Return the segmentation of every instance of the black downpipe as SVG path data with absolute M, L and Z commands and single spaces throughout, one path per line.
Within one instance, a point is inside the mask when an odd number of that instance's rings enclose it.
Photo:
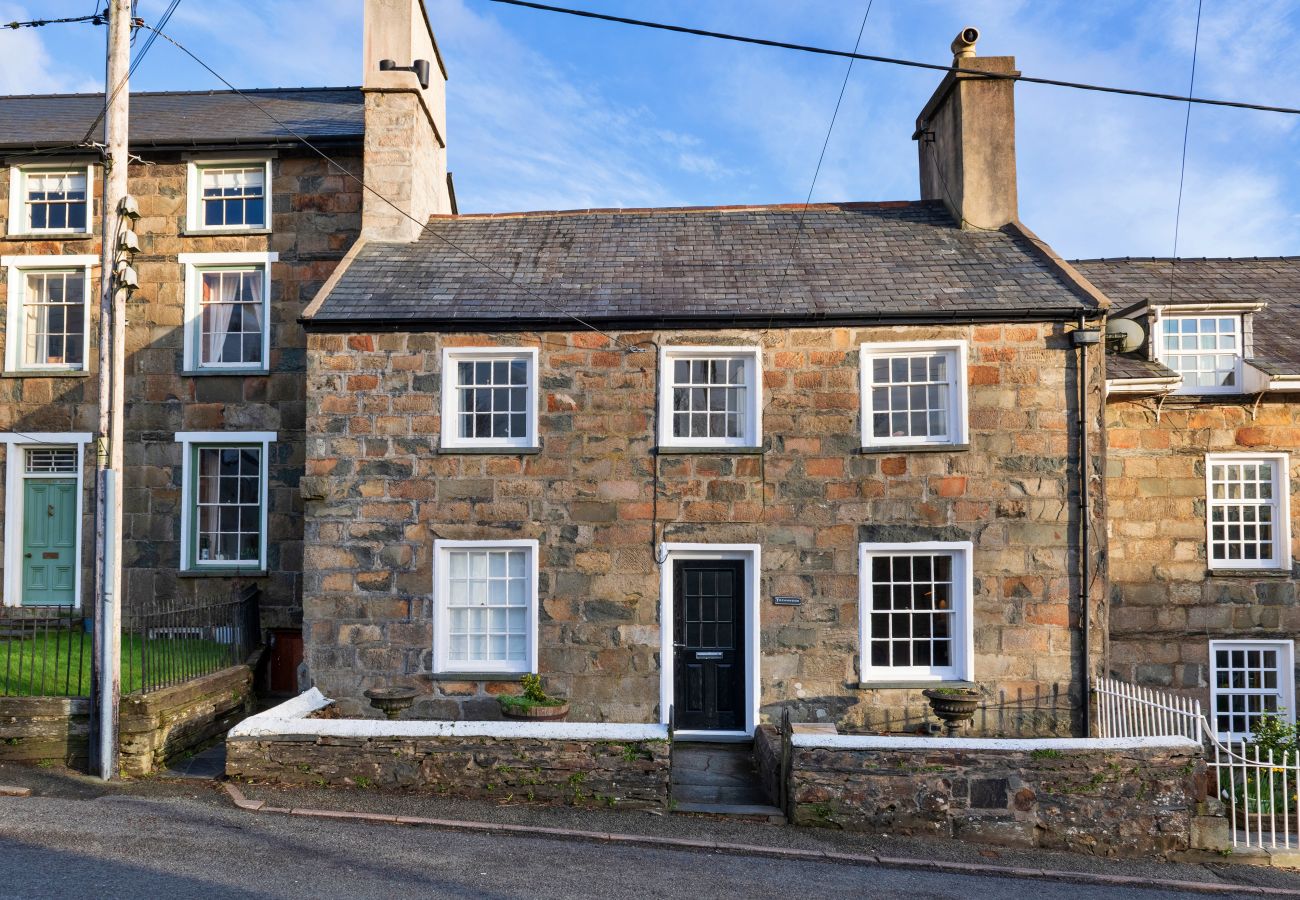
M 1087 351 L 1099 336 L 1097 332 L 1087 330 L 1085 317 L 1081 313 L 1074 341 L 1078 354 L 1077 363 L 1078 409 L 1077 432 L 1079 467 L 1079 508 L 1080 522 L 1079 597 L 1083 683 L 1083 714 L 1082 733 L 1085 738 L 1091 737 L 1091 688 L 1089 574 L 1089 536 L 1090 510 L 1089 483 L 1090 455 L 1088 450 L 1087 407 Z

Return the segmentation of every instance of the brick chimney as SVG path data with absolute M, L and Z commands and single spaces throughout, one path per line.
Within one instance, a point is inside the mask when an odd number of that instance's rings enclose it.
M 370 240 L 415 241 L 422 225 L 432 213 L 451 213 L 453 204 L 447 178 L 445 85 L 447 77 L 422 0 L 364 0 L 364 61 L 363 90 L 365 99 L 364 181 L 417 221 L 413 221 L 369 191 L 364 192 L 362 237 Z M 427 75 L 427 85 L 421 85 L 421 75 Z
M 1018 219 L 1018 207 L 1015 150 L 1014 81 L 951 71 L 944 78 L 918 117 L 913 139 L 918 141 L 921 198 L 942 200 L 962 228 L 999 228 Z M 977 57 L 974 52 L 979 30 L 967 27 L 952 42 L 954 68 L 1018 76 L 1014 57 Z

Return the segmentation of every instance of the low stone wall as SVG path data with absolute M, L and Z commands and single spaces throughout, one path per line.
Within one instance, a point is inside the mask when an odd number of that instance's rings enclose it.
M 165 766 L 182 753 L 211 741 L 253 712 L 254 702 L 252 668 L 248 665 L 239 665 L 196 679 L 148 693 L 123 697 L 119 709 L 119 769 L 124 776 L 135 777 L 147 775 Z
M 90 701 L 85 698 L 34 697 L 0 698 L 0 761 L 34 764 L 52 762 L 77 767 L 86 765 L 89 733 Z
M 803 735 L 796 733 L 788 739 L 788 817 L 796 824 L 899 834 L 942 836 L 1004 846 L 1054 848 L 1114 857 L 1163 855 L 1192 848 L 1197 803 L 1205 797 L 1206 771 L 1199 745 L 1181 738 L 1029 741 Z
M 247 664 L 231 667 L 216 673 L 148 693 L 124 696 L 119 707 L 119 772 L 125 777 L 149 775 L 184 753 L 213 740 L 253 711 L 252 673 L 255 659 Z M 91 702 L 88 698 L 14 697 L 0 699 L 0 760 L 36 764 L 53 762 L 84 769 L 88 761 Z
M 401 721 L 307 718 L 312 711 L 330 703 L 315 691 L 245 721 L 227 736 L 227 773 L 229 777 L 301 785 L 356 786 L 429 791 L 463 798 L 542 803 L 637 808 L 667 806 L 669 785 L 670 747 L 665 726 L 574 723 Z

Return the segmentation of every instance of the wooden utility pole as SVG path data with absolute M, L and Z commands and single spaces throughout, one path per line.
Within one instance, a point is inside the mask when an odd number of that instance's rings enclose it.
M 109 0 L 107 8 L 107 42 L 104 177 L 102 208 L 102 246 L 99 336 L 99 423 L 96 445 L 95 573 L 95 642 L 93 690 L 96 702 L 96 740 L 91 750 L 100 778 L 112 779 L 116 767 L 120 681 L 121 571 L 121 476 L 123 469 L 124 350 L 126 285 L 117 272 L 121 234 L 131 226 L 121 215 L 123 202 L 128 195 L 128 137 L 131 0 Z

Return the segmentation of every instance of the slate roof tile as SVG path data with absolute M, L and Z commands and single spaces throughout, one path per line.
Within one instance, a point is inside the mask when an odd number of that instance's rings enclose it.
M 1138 303 L 1267 303 L 1267 307 L 1254 315 L 1252 364 L 1272 374 L 1300 374 L 1300 257 L 1252 258 L 1178 259 L 1171 265 L 1170 259 L 1104 259 L 1072 261 L 1072 265 L 1115 302 L 1116 312 Z
M 294 139 L 290 131 L 273 121 L 232 90 L 199 92 L 134 92 L 130 99 L 130 141 L 132 146 L 267 142 Z M 104 106 L 103 94 L 0 96 L 0 149 L 37 148 L 80 142 Z M 360 87 L 332 88 L 259 89 L 244 92 L 291 129 L 312 140 L 360 138 L 364 133 L 364 101 Z M 91 137 L 99 140 L 103 131 L 100 124 Z
M 818 204 L 808 208 L 800 234 L 800 205 L 437 216 L 416 243 L 367 243 L 313 316 L 312 321 L 566 321 L 569 314 L 589 320 L 763 318 L 785 319 L 1008 315 L 1068 315 L 1095 306 L 1024 238 L 1012 231 L 980 232 L 957 229 L 943 205 L 934 201 L 870 204 Z

